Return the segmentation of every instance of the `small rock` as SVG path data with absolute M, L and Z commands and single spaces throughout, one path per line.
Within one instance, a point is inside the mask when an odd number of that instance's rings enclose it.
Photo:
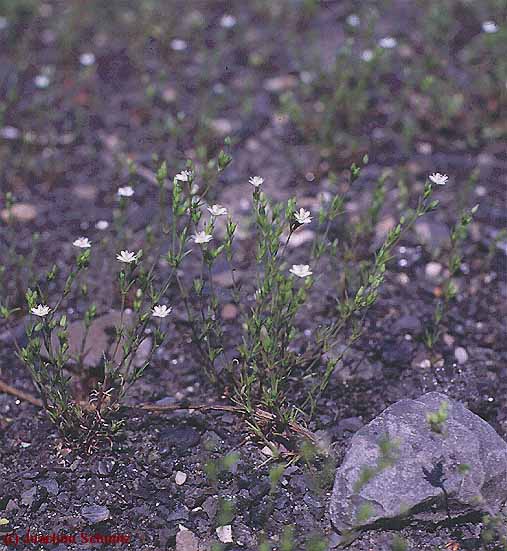
M 195 428 L 186 426 L 180 426 L 176 427 L 168 427 L 161 432 L 160 437 L 161 444 L 168 448 L 174 447 L 181 452 L 197 446 L 200 442 L 201 436 L 199 432 Z
M 207 515 L 210 520 L 213 520 L 216 515 L 216 514 L 218 507 L 217 499 L 212 496 L 208 496 L 202 505 L 203 510 L 205 511 Z
M 22 504 L 31 507 L 32 504 L 35 498 L 37 492 L 37 488 L 35 486 L 21 494 L 21 500 Z
M 81 509 L 81 516 L 86 520 L 92 524 L 96 524 L 108 520 L 110 517 L 110 512 L 108 508 L 104 506 L 94 505 L 86 506 Z
M 224 288 L 228 288 L 233 287 L 234 281 L 233 277 L 230 271 L 223 272 L 217 273 L 212 274 L 212 278 L 213 282 L 219 286 Z
M 167 103 L 171 103 L 175 101 L 177 97 L 177 93 L 175 89 L 169 86 L 163 90 L 162 95 L 162 99 Z
M 262 453 L 268 457 L 273 457 L 273 453 L 272 449 L 268 446 L 266 445 L 261 449 L 261 453 Z
M 191 531 L 180 525 L 180 531 L 176 535 L 176 551 L 199 551 L 199 541 L 197 537 Z
M 324 359 L 335 360 L 343 353 L 344 355 L 337 364 L 333 375 L 342 381 L 347 381 L 356 379 L 365 380 L 369 380 L 382 374 L 382 364 L 379 362 L 371 362 L 362 351 L 351 348 L 347 349 L 346 345 L 342 344 L 337 344 L 324 355 Z
M 187 474 L 181 471 L 177 471 L 175 475 L 175 483 L 180 486 L 184 484 L 186 482 L 187 478 Z
M 90 368 L 100 365 L 103 360 L 104 352 L 111 357 L 115 351 L 114 361 L 119 362 L 123 353 L 122 346 L 126 340 L 125 336 L 117 348 L 115 344 L 116 338 L 116 327 L 120 327 L 121 314 L 117 311 L 112 311 L 102 316 L 98 317 L 92 322 L 86 337 L 84 350 L 83 365 Z M 70 323 L 68 328 L 69 352 L 73 362 L 79 354 L 83 338 L 85 334 L 85 325 L 83 321 L 79 320 Z M 134 366 L 141 367 L 148 358 L 151 347 L 151 339 L 147 336 L 140 344 L 134 358 Z M 124 326 L 128 328 L 136 321 L 133 313 L 126 311 L 123 317 Z M 52 335 L 53 346 L 58 347 L 58 332 L 55 328 Z M 43 347 L 42 353 L 47 354 Z
M 468 359 L 468 354 L 465 348 L 461 347 L 457 347 L 454 352 L 454 355 L 457 362 L 461 365 L 466 363 Z
M 15 127 L 9 126 L 7 126 L 0 129 L 0 137 L 5 139 L 8 140 L 15 140 L 19 138 L 21 134 L 19 130 Z
M 297 80 L 295 76 L 289 75 L 281 75 L 281 76 L 270 78 L 264 81 L 264 89 L 270 92 L 281 92 L 293 88 L 297 85 Z
M 232 529 L 231 525 L 224 525 L 226 526 L 221 526 L 216 529 L 216 533 L 219 540 L 223 543 L 231 543 L 233 542 L 232 533 Z
M 440 263 L 436 262 L 430 262 L 426 265 L 425 270 L 425 274 L 428 279 L 434 279 L 438 277 L 441 273 L 442 271 L 442 266 Z
M 403 333 L 407 332 L 413 334 L 419 334 L 422 329 L 421 323 L 417 317 L 410 315 L 405 315 L 397 319 L 393 326 L 392 331 L 396 334 Z
M 15 203 L 10 210 L 10 213 L 8 209 L 3 209 L 0 214 L 3 221 L 8 223 L 10 214 L 15 220 L 25 223 L 32 221 L 36 218 L 38 213 L 36 207 L 30 204 L 26 203 Z
M 98 188 L 90 184 L 76 184 L 73 189 L 75 195 L 80 199 L 88 201 L 93 201 L 97 198 L 98 192 Z
M 449 512 L 454 518 L 475 513 L 497 515 L 507 500 L 507 444 L 488 423 L 457 402 L 440 393 L 431 392 L 415 400 L 402 400 L 392 405 L 354 435 L 343 462 L 337 471 L 330 507 L 331 520 L 337 529 L 342 532 L 382 520 L 397 520 L 408 517 L 417 520 L 438 523 L 447 518 L 446 502 L 442 487 L 447 491 Z M 438 411 L 444 401 L 448 403 L 448 414 L 441 433 L 433 431 L 427 419 L 428 414 Z M 381 455 L 381 442 L 392 442 L 390 453 Z M 373 477 L 364 477 L 367 470 L 374 473 Z
M 298 248 L 302 245 L 309 242 L 313 241 L 315 238 L 315 232 L 310 229 L 299 229 L 292 235 L 288 245 L 289 248 L 294 249 Z
M 415 225 L 414 228 L 418 238 L 426 247 L 431 252 L 435 253 L 441 250 L 443 246 L 449 242 L 450 234 L 449 229 L 447 225 L 438 221 L 425 219 L 426 220 L 418 220 Z
M 116 462 L 113 460 L 100 460 L 98 464 L 97 471 L 99 475 L 103 477 L 108 476 L 115 470 L 116 466 Z
M 339 421 L 337 426 L 336 433 L 341 436 L 347 433 L 354 433 L 364 426 L 363 421 L 358 417 L 351 417 L 349 418 L 344 418 Z
M 238 308 L 233 304 L 229 303 L 224 305 L 222 309 L 221 314 L 222 319 L 228 321 L 232 320 L 236 318 L 239 312 Z
M 219 136 L 225 136 L 229 135 L 233 131 L 233 127 L 230 121 L 226 119 L 221 118 L 215 119 L 210 121 L 210 126 L 213 131 Z
M 40 486 L 44 487 L 47 491 L 48 493 L 53 495 L 57 495 L 59 491 L 59 485 L 57 481 L 53 479 L 43 479 L 39 481 Z

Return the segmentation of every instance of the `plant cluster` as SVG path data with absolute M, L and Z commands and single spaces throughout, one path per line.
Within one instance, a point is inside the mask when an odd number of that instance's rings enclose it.
M 78 437 L 85 430 L 86 436 L 118 429 L 118 422 L 113 419 L 128 389 L 142 374 L 165 337 L 163 320 L 172 310 L 165 302 L 169 291 L 176 292 L 183 304 L 195 348 L 207 377 L 226 392 L 246 416 L 251 427 L 261 438 L 270 430 L 283 431 L 299 417 L 312 413 L 319 395 L 328 387 L 331 376 L 343 354 L 361 335 L 366 314 L 376 301 L 385 278 L 386 267 L 401 236 L 417 219 L 439 206 L 433 195 L 434 187 L 445 184 L 447 177 L 436 173 L 429 177 L 416 207 L 403 215 L 373 256 L 363 259 L 354 272 L 354 244 L 359 238 L 372 232 L 384 200 L 385 174 L 380 178 L 366 217 L 352 231 L 344 233 L 343 244 L 333 234 L 345 211 L 346 198 L 338 192 L 322 198 L 318 212 L 313 213 L 297 205 L 296 197 L 284 202 L 273 202 L 263 190 L 263 179 L 257 176 L 250 178 L 252 193 L 252 227 L 255 243 L 256 278 L 250 286 L 236 282 L 236 225 L 225 206 L 207 204 L 206 199 L 213 179 L 200 183 L 192 166 L 176 175 L 169 187 L 165 161 L 156 173 L 160 197 L 159 227 L 152 231 L 161 238 L 162 258 L 154 251 L 144 259 L 143 251 L 120 250 L 116 257 L 119 266 L 118 283 L 121 321 L 117 328 L 112 352 L 105 351 L 100 379 L 87 404 L 79 403 L 73 395 L 69 364 L 75 364 L 81 372 L 89 328 L 98 314 L 93 303 L 84 312 L 85 331 L 79 353 L 73 357 L 69 351 L 69 322 L 61 307 L 71 300 L 74 287 L 86 288 L 86 275 L 94 246 L 86 236 L 72 242 L 78 253 L 58 299 L 52 302 L 40 283 L 26 293 L 29 311 L 37 321 L 27 327 L 28 344 L 19 350 L 20 357 L 28 367 L 50 417 L 67 436 Z M 312 338 L 305 337 L 300 328 L 301 317 L 311 301 L 312 289 L 317 278 L 333 277 L 333 272 L 342 264 L 347 267 L 340 281 L 335 306 L 328 321 L 317 325 L 312 331 Z M 309 225 L 316 227 L 316 238 L 303 264 L 290 263 L 289 245 L 296 232 Z M 124 231 L 127 201 L 133 200 L 135 189 L 129 185 L 118 189 L 120 207 L 116 226 L 119 246 L 128 246 L 128 234 Z M 230 268 L 233 287 L 229 297 L 214 285 L 213 270 L 218 261 L 226 263 Z M 232 336 L 221 316 L 221 305 L 224 300 L 233 301 L 240 312 L 239 332 Z M 148 330 L 152 333 L 151 349 L 147 362 L 135 368 L 134 357 Z M 212 165 L 219 174 L 233 160 L 228 153 L 221 151 Z M 200 271 L 191 281 L 184 277 L 187 262 L 197 263 Z M 326 353 L 338 342 L 345 342 L 345 349 L 337 356 L 326 358 Z M 352 165 L 349 184 L 354 184 L 361 172 L 361 166 Z M 305 391 L 298 401 L 290 397 L 296 383 Z M 46 285 L 54 282 L 58 271 L 55 265 L 46 275 Z M 135 321 L 128 323 L 126 312 L 129 308 Z

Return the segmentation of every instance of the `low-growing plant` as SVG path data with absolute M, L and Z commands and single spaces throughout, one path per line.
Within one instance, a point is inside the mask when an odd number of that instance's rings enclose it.
M 247 414 L 257 432 L 264 432 L 255 420 L 257 407 L 275 414 L 274 424 L 284 427 L 301 411 L 312 411 L 319 395 L 325 390 L 340 357 L 331 359 L 321 372 L 322 357 L 342 336 L 346 328 L 350 330 L 346 340 L 348 347 L 359 338 L 366 313 L 377 299 L 393 249 L 405 231 L 420 217 L 437 207 L 438 201 L 431 199 L 435 182 L 428 180 L 416 208 L 408 213 L 389 233 L 372 260 L 364 265 L 356 278 L 358 285 L 353 289 L 347 288 L 338 302 L 337 313 L 327 324 L 315 328 L 315 340 L 307 344 L 305 354 L 296 352 L 296 341 L 302 338 L 298 329 L 297 318 L 311 298 L 315 270 L 323 257 L 340 255 L 337 240 L 329 238 L 329 228 L 343 212 L 343 197 L 337 194 L 322 205 L 318 215 L 319 232 L 306 264 L 289 265 L 288 246 L 296 231 L 314 221 L 311 213 L 298 207 L 295 197 L 284 203 L 273 203 L 262 190 L 263 178 L 254 177 L 249 180 L 253 187 L 252 204 L 257 272 L 254 288 L 242 289 L 235 280 L 234 243 L 236 224 L 228 217 L 223 243 L 215 245 L 214 233 L 217 217 L 226 215 L 226 208 L 218 206 L 209 209 L 211 217 L 201 224 L 202 213 L 197 197 L 193 202 L 189 213 L 181 212 L 181 216 L 190 216 L 195 226 L 194 243 L 198 245 L 201 258 L 201 275 L 194 280 L 191 288 L 186 288 L 181 278 L 177 279 L 191 326 L 195 344 L 203 360 L 205 369 L 211 380 L 229 384 L 232 398 Z M 229 263 L 233 285 L 232 298 L 242 311 L 240 342 L 228 343 L 228 348 L 235 347 L 234 360 L 225 363 L 219 376 L 218 368 L 224 357 L 224 327 L 220 318 L 220 296 L 212 281 L 213 266 L 220 256 Z M 289 399 L 291 378 L 309 383 L 305 397 L 298 406 Z M 369 215 L 373 220 L 377 215 L 379 206 L 375 203 Z M 361 168 L 353 166 L 350 173 L 355 180 Z M 383 198 L 382 183 L 377 194 L 380 204 Z M 180 234 L 180 249 L 183 250 L 186 237 Z M 173 209 L 178 203 L 177 192 Z
M 480 205 L 476 205 L 472 208 L 463 210 L 456 224 L 451 231 L 450 242 L 451 242 L 447 266 L 447 276 L 442 286 L 442 292 L 441 296 L 437 302 L 435 308 L 430 326 L 425 332 L 425 342 L 429 349 L 433 348 L 441 334 L 443 325 L 446 321 L 450 304 L 455 297 L 458 290 L 455 283 L 455 278 L 460 269 L 463 259 L 462 247 L 467 237 L 469 227 L 473 220 L 473 216 L 477 211 Z
M 201 182 L 192 167 L 176 175 L 172 182 L 169 217 L 163 213 L 166 204 L 167 164 L 162 163 L 155 177 L 159 187 L 160 227 L 153 232 L 169 250 L 163 256 L 168 267 L 162 278 L 156 271 L 160 258 L 154 254 L 152 267 L 146 268 L 141 253 L 124 250 L 116 257 L 122 266 L 118 276 L 121 319 L 112 353 L 104 353 L 102 377 L 91 398 L 91 406 L 84 408 L 73 399 L 67 367 L 72 359 L 82 365 L 84 344 L 77 358 L 70 358 L 67 317 L 58 310 L 70 297 L 71 290 L 79 281 L 82 289 L 87 289 L 83 278 L 89 263 L 91 242 L 82 237 L 73 243 L 80 251 L 59 298 L 53 306 L 40 285 L 27 293 L 28 309 L 41 320 L 28 328 L 29 345 L 20 350 L 20 356 L 29 368 L 49 415 L 65 434 L 78 435 L 80 426 L 96 425 L 90 419 L 104 423 L 109 414 L 117 410 L 130 386 L 141 376 L 150 360 L 140 368 L 135 368 L 134 357 L 151 319 L 165 317 L 171 310 L 161 302 L 170 287 L 178 290 L 191 329 L 192 339 L 204 370 L 211 381 L 221 387 L 239 407 L 258 436 L 285 430 L 302 414 L 312 414 L 320 394 L 325 391 L 337 364 L 345 352 L 361 335 L 366 314 L 377 300 L 394 247 L 417 219 L 439 206 L 432 196 L 436 184 L 444 183 L 434 174 L 428 180 L 416 207 L 400 217 L 372 258 L 364 261 L 338 297 L 335 315 L 312 330 L 313 341 L 304 336 L 299 328 L 299 319 L 312 298 L 312 289 L 316 278 L 337 277 L 322 266 L 323 262 L 333 260 L 335 269 L 343 259 L 339 242 L 330 231 L 341 216 L 345 215 L 344 198 L 339 192 L 322 201 L 318 214 L 316 239 L 305 264 L 290 264 L 289 245 L 296 232 L 314 221 L 311 212 L 297 206 L 296 197 L 284 202 L 272 202 L 262 188 L 263 179 L 257 176 L 250 178 L 252 189 L 252 221 L 254 240 L 255 277 L 251 284 L 240 285 L 236 277 L 236 224 L 222 205 L 208 205 L 205 201 L 213 179 Z M 354 235 L 372 233 L 385 196 L 385 180 L 382 176 L 373 195 L 373 203 Z M 233 301 L 241 313 L 238 337 L 225 342 L 231 333 L 221 318 L 222 300 Z M 233 286 L 229 296 L 215 287 L 213 271 L 218 260 L 229 265 Z M 132 185 L 119 188 L 119 220 L 126 216 L 125 201 L 135 193 Z M 188 256 L 199 257 L 200 273 L 189 282 L 184 273 Z M 219 173 L 233 160 L 228 153 L 221 150 L 213 166 Z M 342 353 L 325 361 L 323 355 L 340 340 L 346 344 Z M 155 325 L 150 357 L 163 341 L 164 331 Z M 85 338 L 97 310 L 92 304 L 85 314 Z M 302 382 L 302 399 L 294 400 L 290 394 L 295 380 Z M 361 166 L 351 165 L 351 186 L 361 174 Z M 122 220 L 116 229 L 119 240 L 129 238 Z M 220 218 L 225 218 L 222 241 L 217 243 L 217 231 Z M 131 305 L 135 322 L 126 324 L 125 311 Z M 52 269 L 46 278 L 50 283 L 57 276 Z M 297 350 L 300 342 L 305 342 L 304 354 Z
M 142 252 L 123 251 L 116 257 L 122 267 L 117 275 L 121 299 L 120 322 L 117 328 L 111 353 L 103 352 L 102 378 L 91 394 L 88 404 L 80 403 L 73 394 L 69 367 L 73 362 L 82 367 L 89 329 L 96 315 L 96 307 L 92 304 L 87 310 L 84 317 L 85 328 L 78 354 L 73 357 L 70 351 L 69 338 L 69 322 L 66 314 L 60 312 L 61 305 L 70 295 L 75 285 L 88 267 L 91 254 L 91 244 L 87 238 L 80 238 L 74 241 L 74 246 L 78 249 L 75 264 L 67 276 L 63 290 L 53 306 L 49 306 L 50 300 L 39 284 L 36 289 L 27 291 L 26 297 L 30 314 L 39 320 L 29 324 L 26 330 L 29 343 L 18 351 L 19 356 L 29 369 L 48 415 L 65 436 L 93 443 L 98 435 L 116 431 L 120 426 L 112 414 L 116 412 L 129 387 L 139 379 L 149 364 L 153 354 L 163 341 L 165 333 L 161 322 L 172 310 L 165 305 L 159 303 L 165 294 L 170 283 L 171 274 L 159 288 L 154 285 L 153 267 L 146 271 L 142 264 Z M 134 360 L 136 353 L 146 336 L 145 332 L 149 323 L 158 319 L 160 323 L 154 324 L 150 351 L 146 360 L 141 366 L 136 366 Z M 132 324 L 126 324 L 127 296 L 134 294 L 132 311 L 136 321 Z M 48 283 L 55 279 L 57 271 L 55 267 L 48 272 L 46 279 Z

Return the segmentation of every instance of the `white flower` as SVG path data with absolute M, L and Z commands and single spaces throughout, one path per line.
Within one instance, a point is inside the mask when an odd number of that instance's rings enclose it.
M 208 234 L 204 231 L 200 231 L 193 235 L 192 238 L 196 244 L 204 244 L 209 242 L 213 239 L 212 235 Z
M 99 220 L 95 225 L 96 228 L 100 230 L 105 230 L 109 227 L 109 223 L 105 220 Z
M 482 28 L 485 33 L 495 33 L 498 31 L 498 27 L 496 23 L 493 21 L 487 20 L 489 21 L 484 21 L 482 24 Z
M 258 176 L 254 176 L 249 179 L 249 183 L 255 187 L 256 188 L 258 188 L 263 184 L 264 180 L 264 179 Z
M 130 186 L 126 186 L 118 188 L 117 194 L 121 197 L 130 197 L 134 195 L 134 189 Z
M 346 18 L 346 22 L 351 26 L 354 27 L 358 27 L 360 24 L 360 18 L 355 14 L 351 14 Z
M 95 62 L 95 55 L 92 53 L 89 52 L 81 54 L 81 55 L 79 59 L 81 64 L 84 66 L 90 66 L 94 64 Z
M 233 16 L 228 14 L 224 14 L 226 15 L 223 15 L 220 21 L 220 25 L 224 28 L 231 28 L 235 26 L 236 24 L 236 18 Z
M 117 260 L 123 263 L 129 264 L 136 261 L 137 257 L 136 253 L 125 250 L 124 251 L 120 251 L 122 252 L 116 256 Z
M 207 209 L 210 213 L 211 215 L 216 217 L 227 214 L 227 210 L 226 208 L 221 206 L 221 205 L 216 204 Z
M 172 49 L 175 51 L 184 51 L 187 47 L 187 43 L 186 41 L 181 39 L 176 38 L 172 40 L 170 44 Z
M 192 172 L 187 170 L 184 170 L 176 175 L 175 178 L 175 179 L 180 181 L 187 182 L 191 179 L 192 175 Z
M 448 179 L 448 175 L 438 173 L 434 173 L 429 176 L 430 180 L 434 183 L 438 185 L 445 185 Z
M 152 311 L 152 317 L 164 318 L 168 316 L 171 312 L 172 308 L 165 305 L 155 305 Z
M 380 39 L 378 43 L 380 47 L 386 49 L 390 49 L 395 48 L 397 44 L 397 40 L 393 37 L 387 37 Z
M 299 212 L 294 212 L 294 217 L 299 224 L 310 224 L 312 221 L 311 213 L 303 208 L 300 208 Z
M 35 77 L 34 82 L 37 88 L 43 89 L 48 87 L 50 83 L 50 80 L 48 76 L 44 74 L 40 74 Z
M 91 247 L 91 243 L 87 237 L 80 237 L 73 242 L 73 246 L 80 248 L 86 249 Z
M 303 278 L 310 276 L 313 272 L 310 270 L 309 265 L 293 265 L 291 269 L 289 270 L 290 272 L 298 277 Z
M 36 307 L 30 309 L 32 314 L 40 317 L 44 317 L 49 314 L 50 310 L 49 306 L 40 304 Z
M 361 55 L 361 59 L 366 62 L 369 62 L 373 60 L 374 54 L 372 50 L 368 49 L 367 49 L 363 51 Z

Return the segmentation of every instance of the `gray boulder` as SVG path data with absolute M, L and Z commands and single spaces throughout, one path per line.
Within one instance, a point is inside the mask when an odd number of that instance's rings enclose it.
M 489 424 L 459 403 L 437 392 L 431 392 L 415 400 L 402 400 L 389 407 L 355 434 L 343 462 L 337 471 L 330 506 L 331 520 L 338 531 L 343 532 L 370 525 L 378 521 L 397 521 L 406 518 L 435 522 L 475 512 L 497 514 L 507 500 L 507 444 Z M 448 404 L 447 420 L 431 427 L 427 415 L 437 412 L 444 401 Z

